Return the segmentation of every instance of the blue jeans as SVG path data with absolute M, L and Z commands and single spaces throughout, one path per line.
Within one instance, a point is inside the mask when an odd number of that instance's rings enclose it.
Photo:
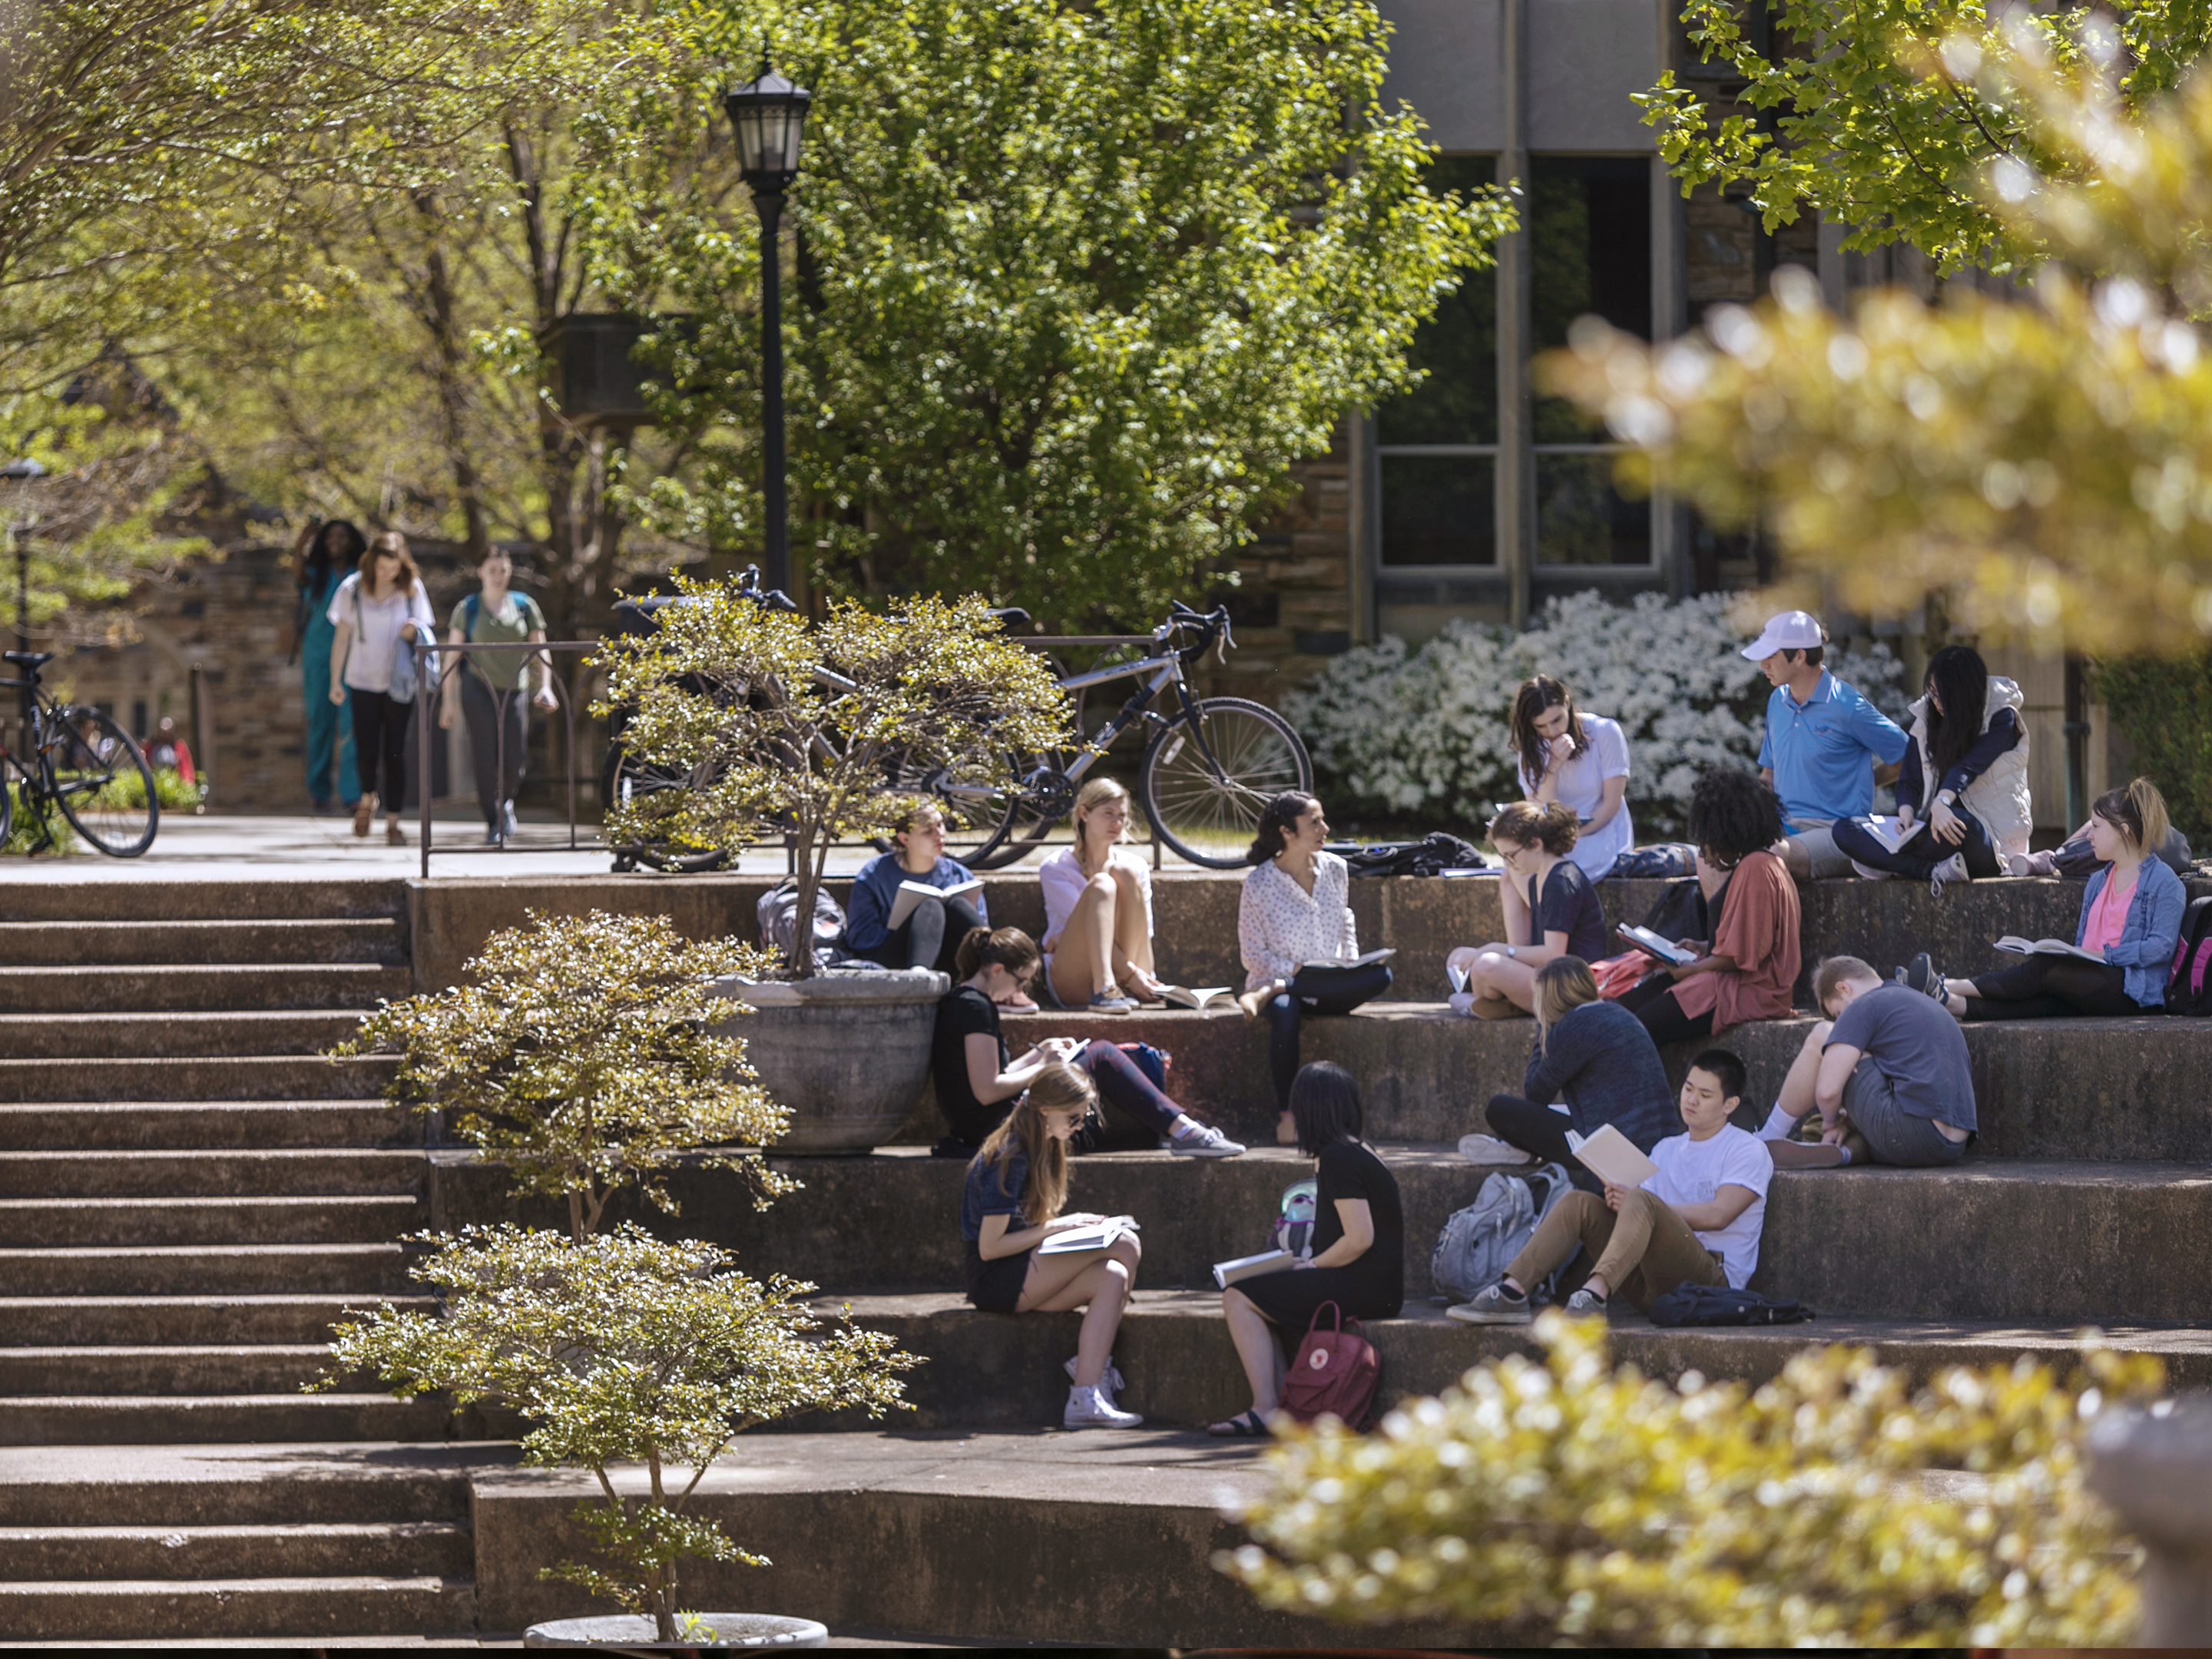
M 1274 997 L 1265 1007 L 1269 1027 L 1268 1051 L 1271 1073 L 1279 1110 L 1288 1110 L 1292 1083 L 1299 1068 L 1300 1024 L 1305 1014 L 1345 1015 L 1387 992 L 1393 981 L 1388 963 L 1376 963 L 1362 968 L 1304 968 L 1291 980 L 1288 989 Z
M 1956 814 L 1966 834 L 1957 846 L 1937 840 L 1931 827 L 1923 823 L 1897 853 L 1887 853 L 1862 818 L 1838 818 L 1830 830 L 1837 849 L 1850 859 L 1875 869 L 1919 880 L 1929 879 L 1937 867 L 1955 854 L 1963 854 L 1969 877 L 1982 880 L 1999 874 L 1998 859 L 1979 821 L 1971 812 L 1960 811 Z

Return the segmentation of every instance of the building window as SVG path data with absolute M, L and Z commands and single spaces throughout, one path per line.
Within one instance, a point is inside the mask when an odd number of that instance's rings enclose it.
M 1533 157 L 1527 212 L 1530 237 L 1532 348 L 1534 354 L 1563 347 L 1574 319 L 1595 313 L 1618 328 L 1647 340 L 1652 337 L 1652 235 L 1650 162 L 1645 157 Z M 1540 566 L 1649 565 L 1654 556 L 1650 501 L 1625 499 L 1612 485 L 1613 465 L 1623 447 L 1610 441 L 1601 422 L 1586 418 L 1564 400 L 1539 397 L 1533 410 L 1536 562 Z
M 1498 562 L 1496 513 L 1498 430 L 1496 282 L 1492 270 L 1472 270 L 1416 334 L 1408 358 L 1427 375 L 1418 386 L 1383 404 L 1376 413 L 1376 453 L 1380 476 L 1380 562 L 1386 567 L 1495 567 Z M 1428 181 L 1432 189 L 1471 191 L 1494 182 L 1495 163 L 1490 157 L 1444 156 L 1433 162 Z

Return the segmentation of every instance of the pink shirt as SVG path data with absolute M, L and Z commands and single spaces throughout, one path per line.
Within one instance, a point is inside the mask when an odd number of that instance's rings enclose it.
M 2101 957 L 2122 939 L 2128 908 L 2136 886 L 2136 881 L 2121 889 L 2109 877 L 2096 899 L 2093 902 L 2078 948 Z

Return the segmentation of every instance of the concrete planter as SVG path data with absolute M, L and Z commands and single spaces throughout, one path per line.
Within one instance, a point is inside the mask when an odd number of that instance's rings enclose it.
M 947 975 L 927 970 L 821 975 L 805 981 L 753 983 L 730 978 L 718 982 L 718 993 L 756 1010 L 718 1026 L 720 1034 L 741 1036 L 763 1086 L 792 1113 L 790 1129 L 771 1151 L 794 1155 L 865 1153 L 889 1139 L 912 1114 L 927 1079 L 938 1003 L 952 988 Z
M 672 1644 L 657 1642 L 654 1620 L 641 1615 L 602 1616 L 559 1620 L 531 1626 L 525 1631 L 525 1647 L 589 1647 L 623 1654 L 757 1648 L 818 1648 L 827 1645 L 828 1630 L 820 1623 L 807 1620 L 762 1614 L 707 1613 L 696 1616 L 714 1631 L 714 1640 L 683 1640 Z

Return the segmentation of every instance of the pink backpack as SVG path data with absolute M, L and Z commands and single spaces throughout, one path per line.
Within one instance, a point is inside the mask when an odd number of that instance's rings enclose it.
M 1381 1376 L 1381 1357 L 1364 1338 L 1358 1321 L 1345 1322 L 1339 1304 L 1333 1301 L 1320 1305 L 1288 1370 L 1283 1389 L 1282 1409 L 1297 1420 L 1308 1423 L 1329 1414 L 1357 1431 L 1364 1428 L 1370 1417 Z M 1324 1330 L 1320 1322 L 1324 1312 L 1334 1316 L 1334 1326 Z

